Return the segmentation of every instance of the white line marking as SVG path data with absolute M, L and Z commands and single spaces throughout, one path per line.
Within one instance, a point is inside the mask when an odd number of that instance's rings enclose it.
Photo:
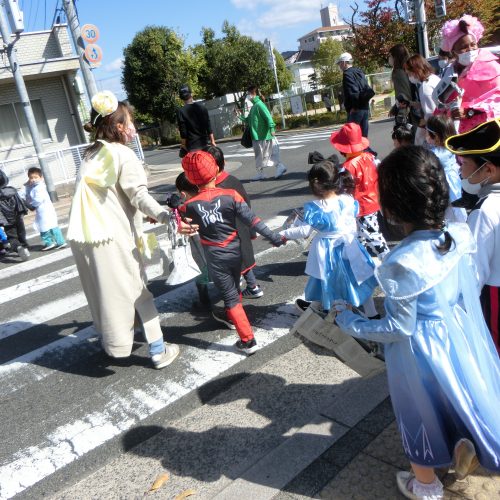
M 104 410 L 91 412 L 84 417 L 64 424 L 50 432 L 43 442 L 16 452 L 5 466 L 0 468 L 0 498 L 10 498 L 19 493 L 116 436 L 131 428 L 139 422 L 170 404 L 184 395 L 194 390 L 243 359 L 241 354 L 226 348 L 234 343 L 235 337 L 227 337 L 216 343 L 212 343 L 204 350 L 192 347 L 184 347 L 181 353 L 182 357 L 177 363 L 190 359 L 190 363 L 184 369 L 184 384 L 162 379 L 160 383 L 144 384 L 140 389 L 129 387 L 126 396 L 117 393 L 111 388 L 109 392 L 109 401 Z M 255 331 L 261 349 L 288 333 L 290 328 L 296 320 L 296 316 L 291 314 L 293 307 L 290 303 L 279 308 L 273 313 L 269 314 Z

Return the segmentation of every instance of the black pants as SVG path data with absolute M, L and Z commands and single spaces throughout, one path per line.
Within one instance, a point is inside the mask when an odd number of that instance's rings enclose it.
M 18 246 L 29 247 L 26 239 L 26 231 L 23 219 L 22 217 L 18 217 L 14 225 L 10 225 L 4 226 L 5 231 L 12 250 L 17 251 Z

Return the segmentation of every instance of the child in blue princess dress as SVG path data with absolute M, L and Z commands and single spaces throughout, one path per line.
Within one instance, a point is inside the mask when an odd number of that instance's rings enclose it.
M 317 232 L 312 241 L 306 265 L 305 273 L 310 276 L 305 289 L 305 301 L 297 298 L 296 305 L 301 310 L 305 310 L 313 301 L 321 309 L 328 311 L 334 301 L 342 299 L 359 306 L 363 305 L 367 317 L 375 317 L 377 312 L 374 306 L 372 296 L 376 283 L 373 272 L 375 266 L 369 254 L 357 239 L 356 216 L 358 212 L 358 204 L 352 196 L 355 185 L 353 178 L 349 172 L 330 161 L 326 160 L 313 165 L 308 174 L 309 185 L 317 200 L 305 204 L 303 220 L 299 225 L 284 230 L 279 233 L 286 239 L 307 238 L 313 230 Z
M 442 224 L 449 202 L 449 193 L 444 170 L 436 156 L 423 147 L 408 146 L 396 149 L 382 161 L 378 169 L 381 206 L 386 217 L 403 226 L 406 236 L 374 272 L 385 295 L 385 318 L 378 320 L 368 320 L 347 309 L 337 315 L 336 321 L 343 331 L 357 338 L 383 343 L 391 398 L 405 453 L 411 464 L 412 472 L 397 472 L 397 485 L 406 498 L 436 500 L 443 498 L 443 487 L 435 473 L 435 468 L 448 467 L 454 461 L 455 476 L 462 479 L 480 464 L 493 471 L 500 471 L 500 428 L 498 414 L 500 399 L 500 362 L 482 315 L 473 256 L 476 246 L 467 224 L 459 223 Z

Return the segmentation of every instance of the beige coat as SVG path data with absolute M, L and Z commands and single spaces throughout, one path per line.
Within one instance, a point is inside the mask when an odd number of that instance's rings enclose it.
M 104 230 L 109 232 L 109 239 L 97 243 L 86 241 L 70 241 L 83 289 L 87 299 L 95 327 L 102 338 L 102 346 L 108 354 L 114 357 L 125 357 L 130 355 L 133 343 L 135 315 L 142 325 L 148 344 L 163 337 L 152 295 L 146 287 L 147 280 L 142 257 L 138 249 L 137 244 L 142 233 L 142 213 L 164 222 L 168 219 L 168 213 L 148 193 L 146 176 L 143 167 L 133 152 L 127 147 L 117 143 L 105 144 L 113 153 L 116 178 L 111 186 L 91 186 L 92 193 L 95 197 L 93 204 L 98 206 L 98 213 L 104 217 Z M 84 223 L 81 211 L 74 207 L 78 197 L 74 196 L 68 234 Z M 93 157 L 82 164 L 80 178 L 85 180 L 86 172 L 93 170 Z

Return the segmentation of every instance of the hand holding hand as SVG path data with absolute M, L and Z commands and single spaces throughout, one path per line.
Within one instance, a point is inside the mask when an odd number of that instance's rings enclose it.
M 195 224 L 191 224 L 192 220 L 192 219 L 188 218 L 184 218 L 178 225 L 177 232 L 181 234 L 191 236 L 197 233 L 199 229 L 199 225 Z

